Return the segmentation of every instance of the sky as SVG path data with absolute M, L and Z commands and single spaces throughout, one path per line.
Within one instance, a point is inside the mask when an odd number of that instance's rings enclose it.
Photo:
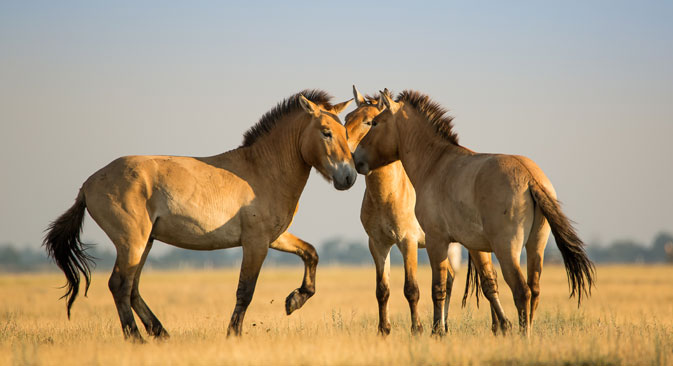
M 211 156 L 239 146 L 244 132 L 279 101 L 307 87 L 327 90 L 337 103 L 352 97 L 351 85 L 355 83 L 361 92 L 420 90 L 449 110 L 462 145 L 479 152 L 519 154 L 533 159 L 551 179 L 565 210 L 586 242 L 601 246 L 617 240 L 633 240 L 647 244 L 661 231 L 673 231 L 673 2 L 643 1 L 399 2 L 181 2 L 1 1 L 0 10 L 0 243 L 39 248 L 47 224 L 71 206 L 83 181 L 118 156 L 144 154 Z M 350 191 L 337 191 L 316 173 L 311 174 L 290 231 L 317 246 L 335 236 L 367 243 L 359 215 L 365 185 L 362 175 Z M 84 238 L 110 250 L 113 246 L 89 216 L 85 220 Z

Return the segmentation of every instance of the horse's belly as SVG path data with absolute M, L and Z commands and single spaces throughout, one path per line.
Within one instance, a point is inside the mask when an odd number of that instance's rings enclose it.
M 165 216 L 159 217 L 153 229 L 153 237 L 163 242 L 186 249 L 203 250 L 219 249 L 240 246 L 241 232 L 241 224 L 240 219 L 237 215 L 224 220 L 216 217 L 211 220 L 197 220 L 191 217 L 177 216 Z
M 459 242 L 469 249 L 491 252 L 492 250 L 488 240 L 484 232 L 483 227 L 474 209 L 468 205 L 461 204 L 460 201 L 450 202 L 422 197 L 424 200 L 419 200 L 416 206 L 416 213 L 418 221 L 423 229 L 426 233 L 430 232 L 433 237 L 440 238 L 447 242 Z

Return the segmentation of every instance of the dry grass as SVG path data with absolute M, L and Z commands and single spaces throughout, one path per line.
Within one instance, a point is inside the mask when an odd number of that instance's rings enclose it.
M 485 304 L 477 310 L 472 299 L 468 308 L 460 309 L 464 271 L 458 275 L 450 310 L 450 335 L 441 339 L 430 338 L 431 303 L 429 293 L 430 276 L 428 268 L 421 268 L 419 275 L 421 290 L 420 310 L 426 333 L 420 337 L 410 336 L 408 309 L 402 290 L 402 268 L 393 268 L 390 308 L 393 331 L 386 339 L 376 336 L 377 308 L 374 292 L 374 273 L 372 268 L 339 268 L 319 267 L 317 293 L 305 306 L 290 317 L 284 316 L 284 299 L 301 281 L 302 268 L 264 268 L 244 324 L 244 336 L 240 339 L 228 339 L 224 335 L 233 306 L 238 273 L 234 270 L 204 271 L 146 272 L 143 277 L 140 291 L 172 336 L 165 342 L 151 341 L 143 346 L 123 341 L 117 315 L 107 287 L 107 274 L 97 273 L 88 297 L 75 302 L 72 321 L 66 319 L 64 302 L 58 300 L 64 280 L 61 274 L 0 276 L 0 365 L 53 365 L 99 364 L 112 365 L 154 364 L 159 365 L 269 365 L 273 364 L 320 365 L 383 364 L 388 365 L 439 364 L 521 364 L 648 365 L 673 364 L 673 267 L 602 266 L 598 268 L 599 282 L 592 298 L 577 310 L 576 301 L 569 300 L 564 270 L 559 267 L 549 266 L 544 270 L 541 303 L 530 341 L 517 336 L 495 337 L 490 334 L 490 315 Z M 513 321 L 515 313 L 509 288 L 501 282 L 501 297 L 508 315 Z

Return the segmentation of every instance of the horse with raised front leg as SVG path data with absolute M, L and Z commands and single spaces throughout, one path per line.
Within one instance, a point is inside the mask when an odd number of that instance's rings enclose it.
M 285 306 L 288 313 L 301 306 L 314 291 L 315 265 L 317 257 L 312 246 L 285 232 L 291 223 L 300 196 L 313 166 L 339 190 L 349 189 L 354 183 L 357 175 L 346 139 L 346 132 L 337 115 L 348 103 L 332 106 L 327 93 L 317 90 L 306 90 L 282 101 L 245 134 L 242 146 L 219 155 L 207 157 L 151 156 L 130 156 L 119 158 L 95 173 L 84 182 L 73 206 L 50 225 L 44 243 L 50 255 L 67 277 L 67 316 L 79 291 L 81 272 L 89 288 L 91 260 L 79 238 L 85 209 L 116 246 L 117 257 L 109 283 L 125 337 L 142 342 L 132 311 L 139 316 L 149 334 L 156 337 L 166 337 L 168 333 L 140 296 L 138 287 L 141 271 L 154 239 L 186 249 L 210 250 L 242 246 L 243 255 L 235 305 L 227 334 L 241 335 L 243 317 L 252 298 L 259 273 L 269 247 L 298 254 L 308 262 L 303 285 L 289 296 Z

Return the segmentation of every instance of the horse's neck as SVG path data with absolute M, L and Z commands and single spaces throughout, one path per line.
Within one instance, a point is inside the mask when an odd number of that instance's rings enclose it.
M 471 150 L 465 148 L 451 143 L 437 134 L 429 123 L 423 120 L 417 119 L 408 121 L 399 125 L 400 129 L 399 134 L 399 143 L 400 159 L 411 182 L 417 190 L 426 181 L 426 177 L 436 172 L 439 167 L 438 164 L 451 164 L 451 162 L 464 156 L 474 154 Z
M 282 186 L 300 195 L 308 179 L 311 168 L 303 159 L 301 153 L 301 135 L 307 122 L 295 115 L 285 117 L 293 120 L 287 121 L 281 121 L 270 131 L 268 135 L 261 138 L 251 146 L 250 155 L 256 166 L 263 167 L 261 171 L 267 180 L 280 188 Z
M 405 173 L 401 162 L 399 160 L 390 164 L 383 166 L 372 171 L 366 176 L 367 192 L 368 196 L 374 200 L 383 202 L 394 199 L 398 194 L 402 194 L 408 179 Z
M 296 115 L 285 116 L 291 120 L 279 121 L 267 135 L 261 137 L 250 146 L 238 149 L 231 152 L 241 154 L 245 163 L 257 178 L 261 185 L 269 186 L 268 192 L 279 198 L 286 198 L 292 201 L 298 201 L 308 179 L 311 168 L 302 158 L 300 148 L 300 137 L 306 122 Z

